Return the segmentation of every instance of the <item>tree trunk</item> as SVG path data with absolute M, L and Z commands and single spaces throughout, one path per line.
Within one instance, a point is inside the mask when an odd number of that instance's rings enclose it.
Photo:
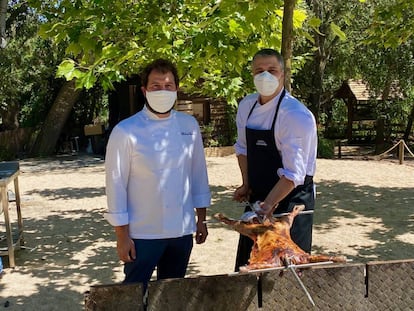
M 7 0 L 0 0 L 0 47 L 5 49 L 7 41 L 6 40 L 6 22 L 7 4 L 8 4 Z
M 406 142 L 408 142 L 410 134 L 411 133 L 414 119 L 414 106 L 413 104 L 410 115 L 408 119 L 407 125 L 403 138 Z
M 20 108 L 18 104 L 12 103 L 8 103 L 5 110 L 1 111 L 0 112 L 0 116 L 2 119 L 2 126 L 3 130 L 13 130 L 19 128 L 19 122 L 18 117 L 20 112 Z
M 322 14 L 322 8 L 318 1 L 308 0 L 308 4 L 311 9 L 314 13 L 323 23 L 319 26 L 319 32 L 314 31 L 315 44 L 316 50 L 314 56 L 314 71 L 312 75 L 312 81 L 313 91 L 310 95 L 309 102 L 310 100 L 310 105 L 309 109 L 312 111 L 315 116 L 317 123 L 319 120 L 319 114 L 321 102 L 321 96 L 323 89 L 323 79 L 325 71 L 327 60 L 326 41 L 326 37 L 328 30 L 329 25 L 325 25 Z
M 293 31 L 293 16 L 295 5 L 296 0 L 284 0 L 284 8 L 282 26 L 282 43 L 281 54 L 283 55 L 285 66 L 285 77 L 284 81 L 285 87 L 291 93 L 291 73 L 292 53 Z
M 75 89 L 75 79 L 64 83 L 57 96 L 49 112 L 33 147 L 31 153 L 34 156 L 45 156 L 53 154 L 55 151 L 56 144 L 63 128 L 69 116 L 74 105 L 80 94 L 80 90 Z

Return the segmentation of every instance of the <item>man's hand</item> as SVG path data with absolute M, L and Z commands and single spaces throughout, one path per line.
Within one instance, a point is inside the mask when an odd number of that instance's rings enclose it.
M 201 220 L 198 220 L 197 223 L 197 229 L 195 237 L 196 243 L 197 244 L 201 244 L 205 242 L 208 235 L 207 225 Z
M 205 224 L 206 216 L 206 208 L 196 208 L 197 220 L 197 227 L 196 231 L 195 238 L 197 244 L 201 244 L 205 242 L 208 234 L 207 227 L 206 222 Z
M 131 262 L 135 260 L 136 258 L 136 254 L 135 245 L 133 241 L 129 236 L 129 228 L 128 224 L 123 226 L 117 226 L 115 227 L 115 231 L 117 239 L 117 251 L 119 259 L 124 262 Z
M 120 260 L 126 263 L 127 262 L 131 262 L 135 260 L 136 258 L 136 254 L 135 245 L 133 241 L 128 237 L 129 238 L 117 239 L 117 252 Z
M 277 204 L 273 206 L 269 204 L 266 203 L 266 201 L 260 203 L 260 207 L 262 211 L 262 214 L 266 216 L 268 219 L 272 218 L 272 215 L 276 208 L 277 208 L 278 204 Z
M 249 187 L 244 184 L 243 184 L 235 190 L 233 197 L 233 200 L 239 202 L 248 202 L 250 194 Z

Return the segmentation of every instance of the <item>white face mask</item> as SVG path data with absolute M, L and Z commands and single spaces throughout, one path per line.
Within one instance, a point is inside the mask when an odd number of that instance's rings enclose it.
M 254 83 L 257 90 L 260 94 L 261 95 L 265 96 L 269 96 L 275 93 L 276 90 L 279 86 L 279 81 L 275 76 L 266 71 L 263 72 L 255 75 L 254 78 Z
M 147 91 L 146 94 L 147 101 L 151 109 L 155 111 L 157 113 L 166 113 L 170 111 L 172 109 L 177 98 L 177 92 L 175 91 L 160 90 L 158 91 L 150 91 L 152 92 Z

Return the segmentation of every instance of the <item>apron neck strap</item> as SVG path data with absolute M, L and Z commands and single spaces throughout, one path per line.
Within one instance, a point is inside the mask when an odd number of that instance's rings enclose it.
M 279 108 L 280 104 L 284 97 L 286 92 L 284 88 L 283 91 L 280 96 L 278 101 L 275 115 L 274 119 L 272 123 L 272 128 L 274 128 L 274 125 Z M 248 115 L 247 118 L 248 119 L 252 113 L 255 107 L 258 102 L 257 99 L 254 104 L 250 110 Z
M 277 105 L 275 114 L 272 124 L 271 129 L 273 133 L 274 131 L 275 123 L 278 113 L 280 106 L 281 103 L 286 93 L 286 91 L 284 88 L 279 98 Z

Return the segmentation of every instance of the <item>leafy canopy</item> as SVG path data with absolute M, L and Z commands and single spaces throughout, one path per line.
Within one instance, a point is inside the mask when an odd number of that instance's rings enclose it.
M 217 97 L 225 97 L 228 101 L 233 101 L 251 90 L 242 88 L 244 80 L 250 81 L 248 61 L 260 47 L 271 47 L 279 50 L 281 45 L 283 0 L 259 0 L 255 1 L 215 0 L 200 1 L 186 0 L 165 1 L 143 0 L 63 0 L 43 2 L 34 0 L 30 3 L 43 13 L 45 21 L 40 32 L 44 37 L 53 38 L 56 43 L 67 42 L 66 58 L 58 67 L 58 76 L 63 76 L 69 80 L 76 78 L 76 87 L 89 89 L 98 82 L 106 89 L 112 88 L 112 83 L 138 72 L 143 65 L 154 58 L 164 57 L 176 62 L 181 75 L 183 88 L 190 93 L 198 92 Z M 306 17 L 304 11 L 295 11 L 294 27 L 299 29 Z
M 375 10 L 372 23 L 368 30 L 370 35 L 368 42 L 371 43 L 376 43 L 381 42 L 385 48 L 395 48 L 404 44 L 410 41 L 412 41 L 414 33 L 414 1 L 410 0 L 390 0 L 386 1 L 377 1 L 380 3 L 375 6 Z M 370 1 L 367 1 L 368 6 Z

